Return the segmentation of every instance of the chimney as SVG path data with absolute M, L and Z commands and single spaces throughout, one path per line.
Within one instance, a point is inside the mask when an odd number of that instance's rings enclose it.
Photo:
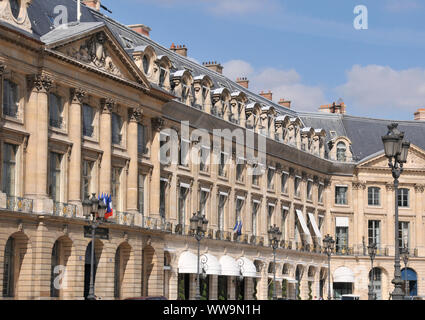
M 425 108 L 419 108 L 414 114 L 414 120 L 419 121 L 425 121 Z
M 236 83 L 237 83 L 243 87 L 247 89 L 248 89 L 249 85 L 249 80 L 245 77 L 240 77 L 236 79 Z
M 291 107 L 291 101 L 287 100 L 286 100 L 282 98 L 282 99 L 279 100 L 278 104 L 284 107 L 289 108 Z
M 260 93 L 261 96 L 271 101 L 272 101 L 272 93 L 270 90 L 266 93 L 262 91 Z
M 178 54 L 182 56 L 187 57 L 187 54 L 188 50 L 185 45 L 177 45 L 177 46 L 172 43 L 171 47 L 170 45 L 170 50 L 171 50 Z
M 102 0 L 83 0 L 82 2 L 87 6 L 98 11 L 100 11 L 101 1 Z
M 345 114 L 346 112 L 346 106 L 344 102 L 340 99 L 339 99 L 337 103 L 335 102 L 331 103 L 333 104 L 324 105 L 320 106 L 319 111 L 324 112 L 338 114 Z
M 150 37 L 150 34 L 151 28 L 142 24 L 136 24 L 132 25 L 128 25 L 129 28 L 138 33 L 144 35 L 148 37 Z
M 209 62 L 203 62 L 202 64 L 209 69 L 218 73 L 222 74 L 223 68 L 223 66 L 215 61 Z

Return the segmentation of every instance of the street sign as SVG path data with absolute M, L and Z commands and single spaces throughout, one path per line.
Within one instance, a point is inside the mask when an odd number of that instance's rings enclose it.
M 105 228 L 96 228 L 95 233 L 95 238 L 100 239 L 109 240 L 109 229 Z M 90 226 L 84 226 L 84 237 L 88 238 L 92 238 L 92 227 Z

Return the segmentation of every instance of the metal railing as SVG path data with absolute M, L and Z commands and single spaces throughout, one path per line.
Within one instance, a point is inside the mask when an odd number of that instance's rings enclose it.
M 15 212 L 19 212 L 32 213 L 33 211 L 33 200 L 20 197 L 8 196 L 7 195 L 6 204 L 6 209 Z
M 53 215 L 57 216 L 68 217 L 76 217 L 77 213 L 77 209 L 76 205 L 69 204 L 65 203 L 57 202 L 53 202 Z

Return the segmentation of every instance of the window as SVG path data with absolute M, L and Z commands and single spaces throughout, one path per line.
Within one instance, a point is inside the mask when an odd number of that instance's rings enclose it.
M 348 204 L 347 199 L 347 193 L 348 187 L 342 186 L 336 186 L 335 189 L 335 204 L 344 205 Z
M 143 124 L 138 123 L 138 153 L 141 154 L 146 154 L 147 152 L 147 133 L 146 126 L 142 125 Z
M 143 216 L 145 213 L 145 187 L 146 175 L 141 173 L 139 173 L 138 178 L 138 210 Z
M 243 182 L 244 178 L 243 176 L 244 164 L 244 160 L 240 158 L 237 159 L 236 170 L 236 181 L 241 182 Z
M 189 163 L 188 156 L 189 158 L 190 141 L 188 140 L 182 139 L 180 143 L 179 163 L 180 165 L 188 167 Z
M 143 63 L 143 68 L 145 75 L 148 75 L 150 67 L 150 58 L 149 56 L 145 54 L 143 57 L 142 61 Z
M 273 216 L 275 205 L 273 204 L 268 204 L 268 208 L 267 223 L 267 230 L 272 226 L 273 220 Z
M 121 187 L 120 180 L 122 169 L 123 168 L 114 167 L 112 168 L 111 181 L 111 198 L 114 209 L 116 208 L 118 212 L 121 208 Z
M 112 143 L 120 145 L 122 141 L 122 134 L 121 134 L 123 122 L 121 116 L 116 113 L 112 113 Z
M 398 190 L 398 203 L 399 207 L 409 207 L 409 189 L 403 188 L 399 189 Z
M 89 137 L 93 137 L 94 129 L 93 123 L 94 119 L 94 108 L 88 105 L 84 104 L 83 107 L 83 135 Z
M 62 155 L 58 154 L 59 153 L 50 152 L 50 163 L 49 186 L 49 196 L 56 202 L 60 202 L 60 198 L 61 176 L 61 165 Z
M 281 176 L 281 192 L 287 194 L 288 192 L 288 183 L 287 183 L 289 175 L 288 173 L 283 172 Z
M 18 92 L 18 85 L 13 82 L 9 80 L 5 79 L 4 81 L 3 79 L 3 114 L 12 117 L 17 118 L 18 114 L 19 105 Z
M 337 157 L 337 161 L 345 162 L 346 160 L 346 146 L 344 142 L 339 142 L 337 145 L 337 151 L 336 149 Z
M 91 194 L 92 190 L 91 186 L 92 176 L 92 171 L 94 164 L 94 162 L 86 160 L 83 160 L 82 167 L 82 199 L 84 199 L 88 198 Z
M 312 191 L 313 181 L 309 180 L 307 182 L 307 199 L 311 201 L 312 199 Z
M 260 204 L 260 202 L 254 200 L 252 203 L 252 234 L 255 236 L 257 236 L 258 231 L 257 230 L 257 221 L 258 211 Z
M 410 233 L 409 222 L 401 221 L 399 223 L 398 238 L 399 242 L 399 246 L 400 252 L 402 248 L 405 247 L 409 248 L 410 246 L 409 239 L 410 241 Z
M 201 146 L 200 155 L 201 156 L 200 163 L 200 171 L 204 172 L 208 172 L 209 168 L 208 163 L 209 165 L 210 147 L 208 146 L 203 145 Z
M 380 246 L 380 233 L 381 235 L 380 228 L 380 221 L 378 220 L 369 220 L 368 223 L 368 243 L 369 245 L 373 243 L 375 243 L 378 249 Z
M 209 195 L 209 191 L 208 189 L 204 189 L 202 188 L 200 192 L 200 210 L 201 214 L 206 216 L 206 212 L 207 200 Z
M 161 218 L 163 218 L 164 219 L 166 215 L 166 195 L 168 180 L 161 178 L 160 185 L 160 206 L 159 210 Z
M 219 172 L 219 176 L 226 177 L 227 175 L 226 168 L 227 154 L 223 152 L 222 151 L 220 155 Z
M 186 201 L 189 189 L 188 187 L 180 185 L 179 192 L 179 194 L 178 221 L 179 224 L 185 225 L 186 217 L 186 211 L 187 201 Z
M 15 292 L 15 242 L 14 238 L 10 237 L 7 241 L 5 248 L 4 257 L 3 280 L 3 297 L 14 297 Z
M 336 252 L 339 253 L 346 253 L 348 248 L 348 227 L 344 227 L 340 226 L 339 228 L 337 225 L 336 230 Z
M 244 202 L 244 198 L 238 197 L 236 199 L 235 222 L 235 224 L 242 220 L 241 213 Z
M 227 194 L 220 192 L 219 196 L 218 213 L 218 229 L 219 231 L 223 231 L 224 229 L 224 216 L 225 206 L 227 199 Z
M 301 177 L 295 177 L 294 182 L 294 193 L 296 197 L 300 197 L 300 189 Z
M 16 171 L 16 162 L 17 146 L 11 144 L 5 143 L 3 146 L 3 152 L 2 187 L 3 192 L 10 196 L 15 196 L 16 180 L 15 181 Z
M 380 188 L 376 187 L 369 187 L 368 190 L 368 205 L 371 206 L 379 206 L 380 204 Z
M 161 66 L 160 70 L 159 85 L 162 87 L 164 87 L 166 78 L 168 73 L 168 70 L 162 67 Z
M 252 170 L 252 184 L 256 186 L 260 185 L 259 184 L 259 175 L 257 171 L 259 171 L 258 166 L 258 164 L 254 164 Z
M 320 183 L 318 189 L 318 201 L 319 203 L 323 203 L 323 195 L 324 185 Z
M 289 211 L 287 210 L 290 208 L 282 207 L 282 211 L 281 228 L 282 235 L 281 239 L 284 240 L 285 240 L 286 232 L 286 224 Z
M 267 174 L 267 186 L 269 190 L 273 190 L 274 188 L 274 180 L 275 168 L 269 167 Z
M 63 119 L 62 115 L 63 109 L 63 102 L 62 97 L 59 96 L 53 93 L 49 93 L 49 123 L 51 127 L 60 128 L 62 128 L 63 124 Z

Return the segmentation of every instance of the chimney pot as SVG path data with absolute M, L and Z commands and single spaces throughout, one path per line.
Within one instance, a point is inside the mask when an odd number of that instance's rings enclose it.
M 98 11 L 100 11 L 100 9 L 101 1 L 99 0 L 83 0 L 82 2 L 87 6 Z
M 419 108 L 414 114 L 414 120 L 419 121 L 425 121 L 425 108 Z
M 268 93 L 266 93 L 263 91 L 261 91 L 260 95 L 265 98 L 271 101 L 272 101 L 272 93 L 269 89 Z
M 173 44 L 173 45 L 169 48 L 173 51 L 178 54 L 182 56 L 187 57 L 187 52 L 188 50 L 185 45 L 177 45 L 173 47 L 174 43 Z
M 246 77 L 240 77 L 236 79 L 236 82 L 243 87 L 247 89 L 248 89 L 249 85 L 249 82 Z

